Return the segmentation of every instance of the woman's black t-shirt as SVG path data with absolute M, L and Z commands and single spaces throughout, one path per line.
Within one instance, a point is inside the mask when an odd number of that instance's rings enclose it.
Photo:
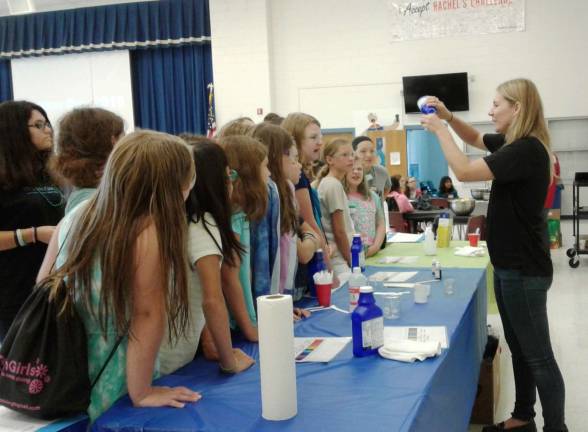
M 549 156 L 543 145 L 537 138 L 529 137 L 517 140 L 506 146 L 503 134 L 485 134 L 483 138 L 484 144 L 492 154 L 484 158 L 495 178 L 493 182 L 487 216 L 487 241 L 491 262 L 495 267 L 505 269 L 516 269 L 526 276 L 552 276 L 553 272 L 549 246 L 545 241 L 546 222 L 543 211 L 543 206 L 550 181 Z
M 27 188 L 16 191 L 0 191 L 0 231 L 12 231 L 19 228 L 23 229 L 47 225 L 56 226 L 64 215 L 65 200 L 59 189 L 49 186 L 34 188 Z M 11 249 L 0 252 L 0 317 L 9 318 L 15 315 L 30 293 L 35 283 L 36 276 L 41 265 L 47 248 L 46 244 L 37 241 L 37 243 Z

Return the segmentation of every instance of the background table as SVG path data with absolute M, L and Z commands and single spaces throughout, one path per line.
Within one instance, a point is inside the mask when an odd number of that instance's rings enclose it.
M 469 245 L 467 241 L 451 241 L 449 248 L 437 248 L 436 255 L 432 256 L 426 256 L 423 252 L 423 243 L 389 243 L 385 249 L 381 251 L 375 256 L 366 260 L 367 265 L 378 267 L 386 267 L 392 265 L 378 262 L 380 259 L 387 256 L 412 256 L 417 257 L 417 261 L 409 264 L 393 264 L 397 267 L 407 267 L 430 268 L 433 260 L 434 259 L 439 261 L 442 269 L 451 268 L 477 268 L 486 270 L 487 301 L 488 307 L 488 313 L 494 314 L 498 314 L 498 310 L 496 302 L 494 290 L 493 267 L 490 262 L 487 254 L 481 257 L 470 257 L 456 256 L 454 253 L 456 247 Z M 486 241 L 481 241 L 479 245 L 485 245 Z
M 385 325 L 446 325 L 451 346 L 438 357 L 413 364 L 400 363 L 375 356 L 364 358 L 353 358 L 351 344 L 330 363 L 297 363 L 298 415 L 292 419 L 280 422 L 265 421 L 261 416 L 259 364 L 237 376 L 227 376 L 220 373 L 217 364 L 199 358 L 175 373 L 157 380 L 159 385 L 184 385 L 202 393 L 203 397 L 198 403 L 188 404 L 184 409 L 162 408 L 132 408 L 129 397 L 123 397 L 93 425 L 93 431 L 109 432 L 138 431 L 341 431 L 362 429 L 372 431 L 466 431 L 476 393 L 480 362 L 486 338 L 486 270 L 479 268 L 464 269 L 446 268 L 443 277 L 456 279 L 456 293 L 452 296 L 444 296 L 441 283 L 431 284 L 431 297 L 429 303 L 422 305 L 413 304 L 408 297 L 403 298 L 401 319 L 393 321 L 386 320 Z M 295 336 L 351 336 L 350 314 L 329 310 L 314 313 L 310 318 L 295 324 Z M 334 303 L 344 309 L 348 304 L 347 291 L 339 290 L 333 294 Z M 243 349 L 258 361 L 258 344 L 240 343 Z M 420 271 L 414 280 L 431 279 L 430 269 L 416 269 Z M 379 270 L 372 268 L 367 272 Z

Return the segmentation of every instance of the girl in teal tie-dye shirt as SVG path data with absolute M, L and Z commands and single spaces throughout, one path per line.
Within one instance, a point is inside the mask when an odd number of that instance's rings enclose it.
M 121 396 L 128 392 L 134 405 L 140 407 L 172 406 L 182 407 L 201 398 L 198 393 L 183 387 L 170 388 L 152 386 L 152 378 L 157 375 L 157 355 L 166 325 L 175 334 L 182 334 L 188 323 L 187 255 L 185 250 L 187 225 L 184 202 L 195 180 L 194 164 L 185 143 L 177 137 L 150 131 L 139 131 L 124 137 L 111 154 L 95 195 L 72 212 L 56 229 L 38 277 L 42 279 L 48 274 L 60 251 L 56 264 L 58 275 L 64 278 L 69 289 L 75 289 L 75 306 L 84 322 L 87 335 L 87 347 L 71 347 L 88 350 L 89 381 L 93 382 L 119 337 L 125 336 L 91 393 L 88 412 L 92 422 Z

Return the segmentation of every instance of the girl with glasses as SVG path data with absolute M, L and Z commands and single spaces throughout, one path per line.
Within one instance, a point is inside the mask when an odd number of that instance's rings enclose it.
M 25 101 L 11 101 L 0 104 L 0 301 L 0 343 L 1 343 L 16 314 L 35 285 L 35 276 L 38 271 L 55 226 L 63 216 L 65 201 L 61 192 L 50 177 L 47 167 L 47 161 L 53 148 L 53 132 L 45 110 L 36 104 Z

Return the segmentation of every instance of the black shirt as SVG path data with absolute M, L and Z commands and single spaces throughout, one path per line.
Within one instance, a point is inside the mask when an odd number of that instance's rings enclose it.
M 16 191 L 0 191 L 0 231 L 12 231 L 18 228 L 22 229 L 47 225 L 56 226 L 64 215 L 65 200 L 60 191 L 53 187 L 37 187 L 23 189 Z M 26 299 L 35 283 L 36 276 L 41 265 L 46 251 L 47 245 L 38 241 L 37 243 L 2 251 L 0 251 L 0 317 L 7 319 L 14 316 Z
M 505 269 L 516 269 L 526 276 L 552 276 L 553 272 L 549 246 L 545 241 L 546 222 L 543 212 L 543 207 L 550 181 L 550 158 L 542 143 L 536 138 L 530 137 L 519 139 L 508 145 L 504 145 L 504 136 L 499 134 L 485 134 L 483 138 L 484 143 L 492 154 L 483 158 L 494 175 L 487 215 L 487 241 L 491 262 L 495 267 Z

